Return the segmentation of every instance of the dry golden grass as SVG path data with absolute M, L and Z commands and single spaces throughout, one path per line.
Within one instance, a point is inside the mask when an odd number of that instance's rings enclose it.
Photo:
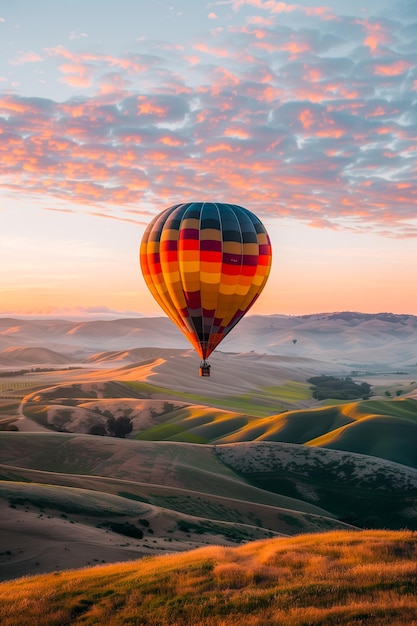
M 127 564 L 118 564 L 16 580 L 0 585 L 0 612 L 3 626 L 63 626 L 71 624 L 110 626 L 116 625 L 237 626 L 307 625 L 326 626 L 345 624 L 373 626 L 394 625 L 417 626 L 417 534 L 410 532 L 376 531 L 340 532 L 317 535 L 304 535 L 289 539 L 275 539 L 247 544 L 238 548 L 211 547 L 180 554 L 151 558 Z

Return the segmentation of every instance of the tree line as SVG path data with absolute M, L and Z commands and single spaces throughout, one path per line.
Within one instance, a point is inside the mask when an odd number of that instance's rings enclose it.
M 314 399 L 321 400 L 330 398 L 335 399 L 352 400 L 360 398 L 367 399 L 372 395 L 371 386 L 367 382 L 355 383 L 351 377 L 337 378 L 339 377 L 322 375 L 312 377 L 306 380 L 311 384 L 312 395 Z

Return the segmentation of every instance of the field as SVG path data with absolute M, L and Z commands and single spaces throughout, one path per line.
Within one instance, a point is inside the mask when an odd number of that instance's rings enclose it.
M 290 539 L 271 539 L 234 548 L 215 546 L 185 553 L 145 559 L 127 564 L 104 565 L 7 582 L 0 585 L 0 610 L 3 626 L 21 626 L 79 624 L 107 626 L 134 624 L 185 626 L 214 626 L 230 624 L 237 626 L 284 624 L 290 626 L 324 626 L 362 624 L 369 626 L 415 626 L 417 622 L 417 586 L 415 572 L 417 556 L 417 537 L 411 532 L 364 531 L 360 532 L 335 532 L 322 535 L 304 535 Z
M 209 381 L 198 377 L 196 360 L 191 350 L 147 347 L 128 349 L 133 324 L 114 324 L 119 335 L 110 340 L 103 325 L 73 328 L 68 323 L 60 336 L 51 324 L 43 341 L 55 351 L 5 350 L 8 371 L 0 384 L 0 567 L 6 624 L 37 624 L 45 611 L 45 624 L 230 624 L 350 624 L 416 624 L 411 563 L 415 556 L 417 481 L 417 370 L 412 366 L 380 371 L 366 364 L 367 376 L 353 373 L 350 364 L 272 353 L 216 353 Z M 373 385 L 371 398 L 315 400 L 308 379 L 316 374 L 355 378 Z M 27 598 L 27 610 L 15 599 L 18 588 Z M 130 426 L 117 436 L 113 428 L 117 420 Z M 31 359 L 34 367 L 22 375 L 23 359 Z M 42 599 L 35 599 L 36 588 L 52 609 L 47 613 Z M 42 573 L 47 578 L 11 580 Z M 49 363 L 33 363 L 37 357 L 55 359 Z M 16 375 L 10 374 L 12 357 L 16 359 Z M 60 349 L 71 357 L 65 367 Z M 30 327 L 20 325 L 28 342 Z M 290 348 L 301 351 L 301 340 Z M 123 352 L 115 347 L 126 341 Z M 413 362 L 410 346 L 406 358 Z

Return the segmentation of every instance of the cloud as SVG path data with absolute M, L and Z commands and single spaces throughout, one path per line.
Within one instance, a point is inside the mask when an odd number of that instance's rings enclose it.
M 270 0 L 233 0 L 231 4 L 234 11 L 237 12 L 245 6 L 252 7 L 259 10 L 263 10 L 268 12 L 272 15 L 283 14 L 289 14 L 295 12 L 302 13 L 310 17 L 315 16 L 325 20 L 336 19 L 332 9 L 327 6 L 310 7 L 298 4 L 289 4 L 285 2 Z
M 299 9 L 298 5 L 290 5 L 284 2 L 277 2 L 273 0 L 234 0 L 232 4 L 233 11 L 237 11 L 244 6 L 251 6 L 261 10 L 265 10 L 269 11 L 273 13 L 290 12 Z
M 22 65 L 30 63 L 38 63 L 43 60 L 41 56 L 31 51 L 29 52 L 20 51 L 15 57 L 15 58 L 9 61 L 10 65 Z
M 365 37 L 362 43 L 366 46 L 368 46 L 371 52 L 375 54 L 382 45 L 389 43 L 390 39 L 390 35 L 389 30 L 387 26 L 380 22 L 376 22 L 361 20 L 357 20 L 357 23 L 363 26 L 365 33 Z
M 73 214 L 77 213 L 74 209 L 66 208 L 45 207 L 44 207 L 42 207 L 42 210 L 53 212 L 64 213 Z
M 112 309 L 104 305 L 100 306 L 82 307 L 59 307 L 51 306 L 34 308 L 30 310 L 25 309 L 24 312 L 16 312 L 15 308 L 9 310 L 5 309 L 0 311 L 0 316 L 11 316 L 14 318 L 43 319 L 48 318 L 54 319 L 58 318 L 77 321 L 100 320 L 109 320 L 129 318 L 135 318 L 142 317 L 141 313 L 136 311 Z M 44 288 L 44 285 L 39 286 Z
M 61 81 L 73 87 L 89 87 L 92 83 L 92 78 L 94 74 L 94 68 L 85 64 L 67 63 L 60 65 L 60 70 L 63 75 Z
M 357 229 L 374 228 L 394 236 L 407 236 L 414 228 L 417 195 L 415 134 L 417 126 L 415 95 L 417 80 L 414 34 L 405 21 L 355 18 L 333 14 L 321 7 L 309 10 L 301 5 L 263 0 L 236 0 L 232 5 L 238 14 L 246 5 L 264 12 L 262 16 L 251 15 L 221 31 L 200 35 L 189 45 L 174 45 L 164 42 L 140 41 L 136 52 L 118 56 L 85 51 L 79 53 L 63 45 L 43 51 L 59 72 L 62 80 L 80 95 L 58 102 L 50 99 L 26 97 L 11 93 L 0 94 L 0 171 L 3 187 L 11 191 L 68 201 L 104 219 L 126 220 L 136 223 L 148 218 L 150 208 L 201 198 L 215 198 L 249 206 L 261 216 L 285 217 L 322 227 Z
M 75 31 L 71 31 L 70 36 L 69 34 L 69 39 L 72 40 L 80 39 L 89 37 L 88 36 L 87 33 L 83 32 L 79 33 Z
M 413 65 L 411 62 L 404 60 L 400 60 L 396 61 L 390 61 L 384 64 L 376 64 L 374 70 L 375 74 L 382 76 L 398 76 L 404 74 L 409 70 L 412 69 Z
M 102 218 L 131 223 L 137 225 L 145 225 L 149 222 L 146 222 L 142 220 L 137 220 L 125 217 L 121 217 L 116 215 L 112 215 L 101 212 L 93 211 L 87 211 L 86 213 L 89 215 Z

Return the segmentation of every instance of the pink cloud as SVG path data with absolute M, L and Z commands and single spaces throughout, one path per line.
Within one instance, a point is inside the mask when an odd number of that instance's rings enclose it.
M 371 52 L 375 54 L 378 50 L 381 45 L 388 43 L 390 39 L 389 34 L 386 27 L 382 23 L 376 22 L 371 22 L 364 20 L 356 20 L 356 23 L 361 25 L 364 29 L 366 34 L 363 44 L 369 48 Z
M 331 8 L 326 6 L 320 7 L 303 7 L 302 10 L 307 16 L 317 16 L 322 18 L 325 20 L 333 20 L 338 19 Z
M 225 58 L 233 56 L 230 50 L 226 47 L 222 48 L 213 46 L 209 46 L 208 44 L 204 43 L 198 43 L 194 45 L 194 49 L 204 53 L 210 55 L 216 56 L 221 58 Z
M 131 223 L 137 225 L 145 225 L 148 223 L 146 222 L 125 217 L 121 217 L 116 215 L 112 215 L 101 212 L 93 211 L 87 211 L 87 214 L 92 216 L 119 221 L 124 222 Z
M 286 2 L 274 2 L 272 8 L 272 13 L 287 13 L 292 12 L 299 9 L 299 5 L 293 5 L 295 4 L 290 5 L 285 3 Z
M 290 60 L 296 59 L 302 55 L 310 50 L 310 47 L 308 43 L 304 41 L 300 41 L 292 40 L 294 41 L 289 41 L 281 43 L 278 47 L 282 50 L 290 52 Z
M 229 137 L 235 137 L 241 139 L 247 139 L 251 136 L 247 129 L 238 126 L 234 126 L 232 127 L 226 128 L 224 132 L 224 136 Z
M 300 113 L 299 118 L 302 124 L 303 128 L 308 129 L 313 125 L 314 121 L 314 117 L 310 110 L 306 109 Z
M 232 3 L 232 7 L 234 11 L 238 11 L 241 7 L 245 5 L 252 6 L 258 9 L 271 11 L 273 13 L 291 12 L 299 8 L 298 5 L 289 5 L 284 2 L 278 2 L 274 0 L 234 0 Z
M 267 18 L 260 16 L 250 16 L 247 20 L 247 24 L 252 24 L 258 26 L 264 26 L 262 27 L 272 26 L 274 23 L 274 19 L 271 17 Z
M 89 87 L 92 83 L 92 78 L 94 74 L 94 68 L 90 67 L 81 64 L 67 63 L 59 66 L 60 71 L 64 75 L 60 80 L 73 87 Z
M 102 96 L 116 94 L 120 95 L 126 92 L 127 89 L 131 82 L 123 76 L 123 74 L 117 72 L 111 71 L 113 72 L 108 72 L 102 76 L 97 80 L 99 87 L 100 92 Z
M 111 71 L 119 70 L 125 72 L 130 76 L 136 76 L 151 70 L 159 63 L 159 59 L 150 55 L 129 55 L 122 57 L 116 57 L 112 55 L 97 53 L 75 53 L 61 45 L 54 48 L 45 49 L 47 53 L 50 57 L 63 58 L 69 62 L 64 63 L 59 66 L 60 71 L 64 74 L 62 81 L 76 87 L 83 86 L 87 87 L 91 85 L 94 76 L 100 77 L 104 73 Z
M 17 54 L 15 58 L 10 61 L 10 65 L 23 65 L 29 63 L 37 63 L 43 60 L 39 55 L 33 52 L 24 52 L 22 51 Z
M 413 67 L 412 63 L 404 60 L 400 60 L 392 63 L 383 64 L 385 65 L 380 64 L 376 65 L 374 71 L 376 75 L 387 76 L 397 76 L 405 73 L 405 72 Z
M 198 64 L 201 60 L 201 57 L 197 55 L 187 55 L 183 57 L 190 65 L 194 66 Z
M 167 113 L 167 108 L 164 106 L 158 103 L 157 99 L 148 98 L 147 96 L 138 96 L 137 101 L 137 114 L 140 115 L 151 115 L 151 116 L 163 119 Z
M 229 145 L 225 143 L 219 143 L 214 145 L 206 147 L 206 154 L 210 154 L 214 152 L 224 151 L 231 152 L 233 151 L 233 148 Z
M 232 7 L 235 12 L 239 11 L 244 6 L 252 6 L 257 9 L 267 11 L 272 15 L 287 13 L 292 13 L 296 11 L 301 12 L 308 16 L 315 16 L 327 20 L 337 19 L 331 8 L 327 6 L 311 7 L 305 6 L 298 4 L 289 4 L 284 2 L 272 0 L 234 0 L 232 3 Z M 249 18 L 251 21 L 259 18 L 255 17 L 256 18 Z

